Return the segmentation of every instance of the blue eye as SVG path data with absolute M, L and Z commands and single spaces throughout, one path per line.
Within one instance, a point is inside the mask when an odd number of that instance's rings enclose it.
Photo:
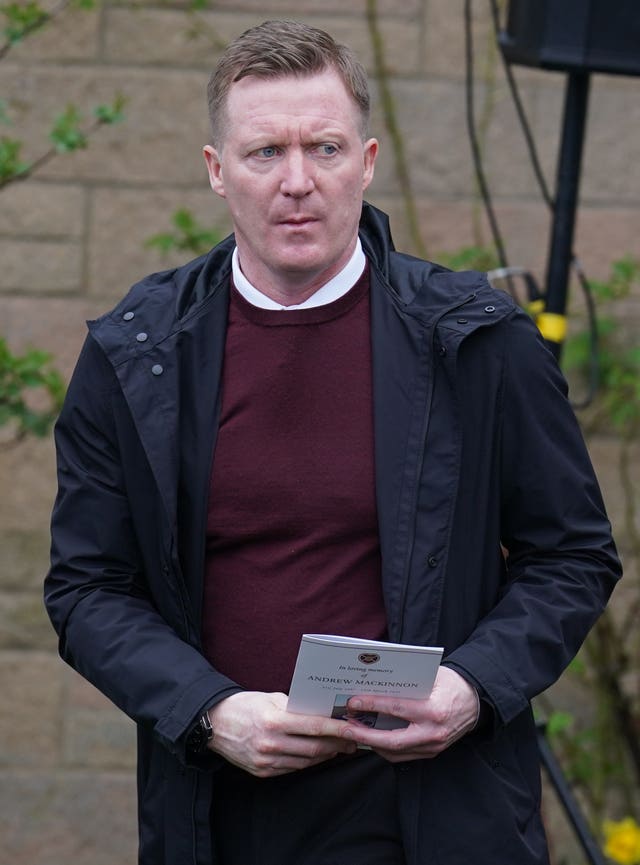
M 274 157 L 277 153 L 276 147 L 272 146 L 266 146 L 259 149 L 258 154 L 265 158 L 270 158 Z
M 332 144 L 323 144 L 320 148 L 323 155 L 331 156 L 337 154 L 338 150 L 336 146 Z

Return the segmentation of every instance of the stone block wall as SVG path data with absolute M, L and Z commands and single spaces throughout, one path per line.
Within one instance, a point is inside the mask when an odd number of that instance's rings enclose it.
M 50 351 L 67 378 L 84 338 L 85 320 L 106 311 L 137 277 L 184 260 L 180 253 L 163 257 L 145 244 L 150 235 L 169 230 L 172 212 L 188 207 L 200 221 L 226 232 L 230 227 L 222 202 L 209 191 L 200 147 L 208 140 L 205 85 L 221 44 L 267 17 L 296 17 L 325 28 L 355 47 L 372 72 L 373 56 L 363 0 L 213 0 L 199 13 L 180 1 L 104 2 L 91 11 L 67 9 L 47 28 L 14 48 L 0 63 L 0 93 L 15 124 L 5 134 L 25 139 L 25 160 L 42 154 L 53 117 L 73 102 L 85 113 L 120 92 L 127 99 L 124 123 L 98 131 L 86 150 L 56 158 L 30 179 L 0 190 L 0 330 L 16 351 L 33 345 Z M 132 723 L 58 660 L 54 635 L 43 612 L 40 587 L 47 567 L 49 514 L 56 486 L 51 438 L 0 449 L 0 801 L 0 865 L 124 865 L 135 861 L 134 731 Z M 490 237 L 476 200 L 465 118 L 463 0 L 377 0 L 390 84 L 406 149 L 422 237 L 430 257 L 478 242 L 477 215 L 485 243 Z M 627 253 L 640 254 L 639 79 L 594 75 L 575 246 L 590 276 L 605 278 L 611 261 Z M 491 115 L 484 150 L 489 181 L 511 262 L 529 267 L 543 281 L 548 241 L 549 215 L 539 196 L 498 59 Z M 553 186 L 563 100 L 563 75 L 519 68 L 515 70 L 549 182 Z M 377 102 L 373 128 L 383 147 L 369 200 L 390 212 L 397 247 L 412 250 L 389 137 Z M 600 436 L 592 447 L 614 522 L 623 518 L 614 439 Z M 491 39 L 489 3 L 473 3 L 479 111 L 488 87 L 485 74 Z M 626 319 L 632 334 L 640 322 L 639 297 L 628 302 Z M 573 288 L 575 319 L 581 319 L 582 302 Z

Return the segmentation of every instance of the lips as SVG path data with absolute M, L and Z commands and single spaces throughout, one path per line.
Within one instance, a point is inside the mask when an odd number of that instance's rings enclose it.
M 296 216 L 279 220 L 279 224 L 285 225 L 300 226 L 312 223 L 318 221 L 317 218 L 309 216 L 305 217 Z

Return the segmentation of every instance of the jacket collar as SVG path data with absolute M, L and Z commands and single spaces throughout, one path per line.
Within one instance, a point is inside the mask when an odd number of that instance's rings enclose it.
M 364 250 L 390 296 L 402 312 L 418 319 L 424 324 L 434 325 L 450 312 L 465 306 L 464 322 L 456 322 L 467 326 L 458 328 L 461 334 L 465 335 L 477 327 L 492 324 L 513 310 L 514 306 L 512 299 L 502 292 L 495 290 L 489 283 L 485 274 L 478 271 L 454 272 L 440 265 L 396 252 L 386 214 L 366 202 L 363 205 L 360 227 L 360 235 Z M 485 307 L 493 306 L 492 314 L 485 313 Z
M 135 285 L 127 295 L 111 312 L 87 325 L 115 367 L 129 360 L 138 358 L 185 326 L 217 293 L 226 291 L 231 271 L 231 258 L 235 243 L 234 235 L 230 235 L 208 253 L 179 268 L 150 275 Z M 464 335 L 477 327 L 493 323 L 513 309 L 513 302 L 507 295 L 491 288 L 485 274 L 475 271 L 456 273 L 436 264 L 396 252 L 386 214 L 366 202 L 363 205 L 359 232 L 364 251 L 392 303 L 404 314 L 414 317 L 424 324 L 434 324 L 449 310 L 455 310 L 464 304 L 466 321 L 461 331 Z M 494 312 L 489 318 L 485 311 L 486 306 L 494 306 Z M 126 335 L 123 339 L 123 325 L 126 321 Z M 138 339 L 138 334 L 146 334 L 146 339 Z M 456 319 L 454 329 L 461 324 Z

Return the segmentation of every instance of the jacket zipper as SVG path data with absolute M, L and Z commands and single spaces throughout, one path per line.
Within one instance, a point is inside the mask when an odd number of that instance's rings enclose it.
M 429 391 L 426 399 L 421 439 L 422 447 L 417 459 L 411 505 L 411 511 L 414 516 L 406 553 L 399 615 L 398 642 L 402 642 L 403 636 L 405 613 L 411 563 L 415 539 L 415 531 L 417 502 L 420 486 L 420 479 L 424 462 L 425 448 L 431 417 L 431 405 L 434 388 L 434 368 L 432 365 L 432 373 L 429 385 Z M 446 316 L 463 307 L 477 297 L 475 291 L 463 301 L 441 312 L 434 323 L 429 346 L 431 359 L 433 358 L 435 345 L 435 335 L 441 320 Z

